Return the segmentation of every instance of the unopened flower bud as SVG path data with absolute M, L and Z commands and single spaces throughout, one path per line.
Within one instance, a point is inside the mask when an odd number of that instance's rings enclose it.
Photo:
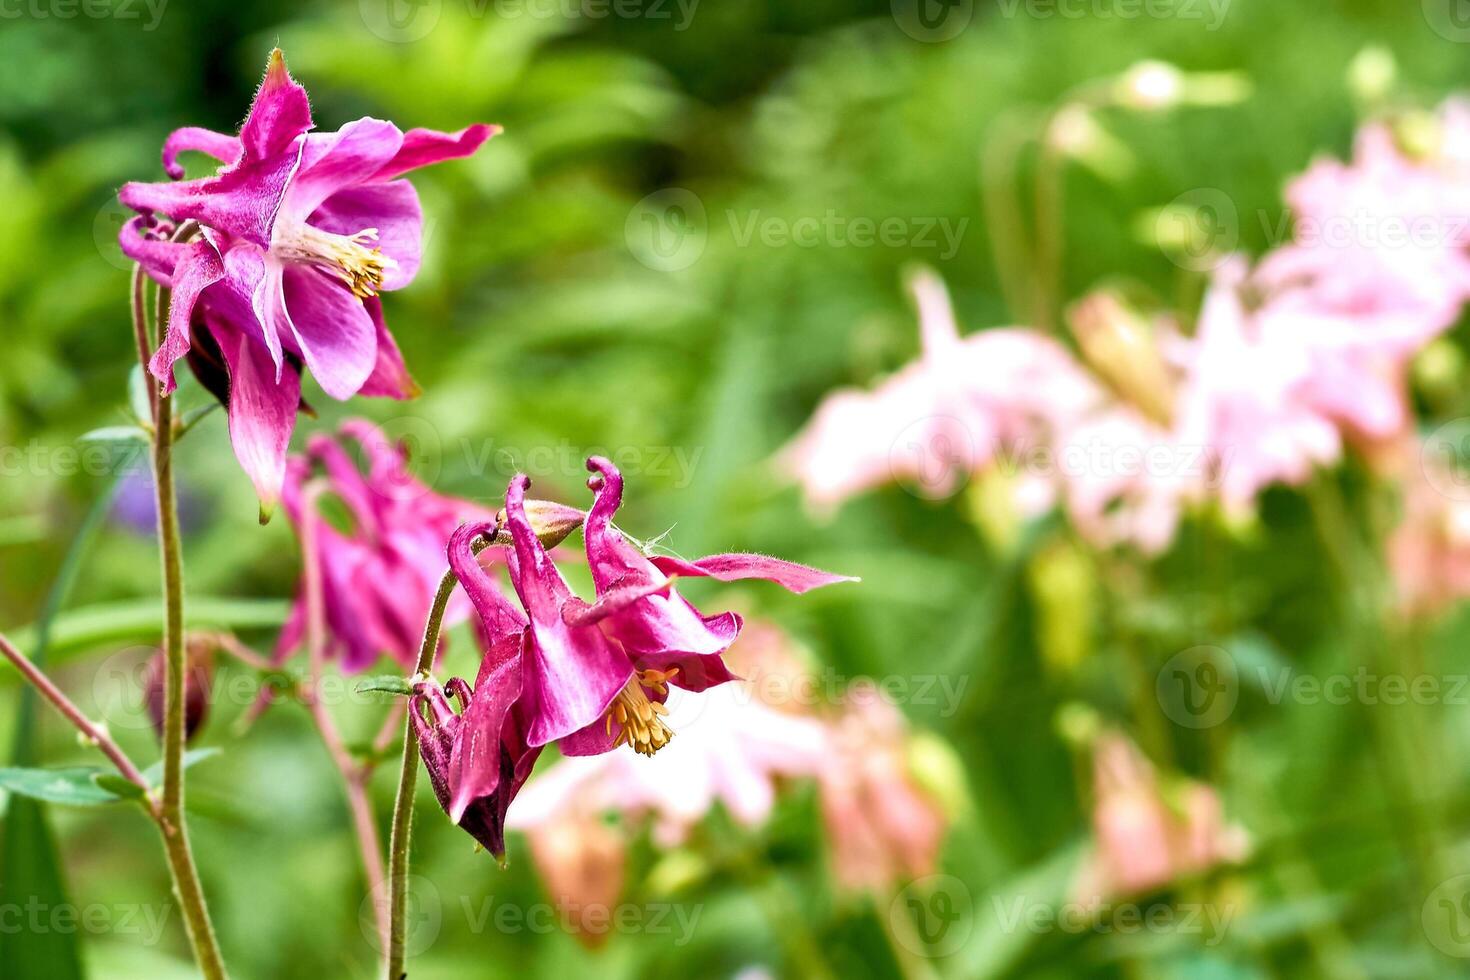
M 1136 63 L 1120 76 L 1115 94 L 1116 101 L 1122 106 L 1147 111 L 1155 111 L 1173 107 L 1181 101 L 1184 92 L 1185 75 L 1179 68 L 1166 62 L 1149 60 Z
M 1180 106 L 1217 106 L 1234 104 L 1243 101 L 1252 92 L 1248 77 L 1236 72 L 1186 72 L 1167 62 L 1149 60 L 1137 63 L 1118 77 L 1113 93 L 1114 102 L 1122 107 L 1140 111 L 1160 111 Z
M 528 518 L 538 538 L 544 547 L 552 548 L 562 543 L 570 534 L 581 526 L 586 516 L 584 512 L 573 507 L 550 501 L 529 499 L 524 502 Z M 506 520 L 506 513 L 503 507 L 496 515 L 497 523 L 504 527 Z
M 1128 400 L 1153 422 L 1166 427 L 1171 423 L 1175 399 L 1173 379 L 1156 343 L 1151 324 L 1111 292 L 1096 292 L 1082 299 L 1069 310 L 1069 321 L 1086 360 L 1101 377 L 1122 397 Z
M 209 709 L 209 695 L 213 671 L 213 648 L 197 642 L 190 642 L 186 648 L 186 661 L 184 699 L 184 729 L 187 741 L 204 725 Z M 144 683 L 145 704 L 154 728 L 161 739 L 164 735 L 166 664 L 164 652 L 160 650 L 150 661 Z
M 1360 102 L 1370 105 L 1381 102 L 1391 91 L 1397 79 L 1397 65 L 1393 55 L 1387 48 L 1377 45 L 1371 45 L 1362 49 L 1354 58 L 1348 68 L 1348 83 L 1353 94 Z

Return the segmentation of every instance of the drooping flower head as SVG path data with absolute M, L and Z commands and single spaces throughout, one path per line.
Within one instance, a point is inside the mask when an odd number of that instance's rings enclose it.
M 422 215 L 416 191 L 402 175 L 421 166 L 471 154 L 498 130 L 480 123 L 453 134 L 417 129 L 404 133 L 390 122 L 364 117 L 332 133 L 315 133 L 306 91 L 291 77 L 277 49 L 238 137 L 189 126 L 172 133 L 163 146 L 163 165 L 172 182 L 129 183 L 118 193 L 120 201 L 140 214 L 121 229 L 121 248 L 155 279 L 173 290 L 165 338 L 149 366 L 166 393 L 174 390 L 174 364 L 186 354 L 202 382 L 227 404 L 232 441 L 238 458 L 256 486 L 264 517 L 273 509 L 283 483 L 286 449 L 300 402 L 300 374 L 307 367 L 329 396 L 344 400 L 355 394 L 408 398 L 418 392 L 384 323 L 378 292 L 404 287 L 416 275 L 421 259 Z M 186 149 L 205 153 L 223 164 L 214 176 L 186 181 L 177 157 Z M 171 238 L 184 222 L 198 222 L 198 238 L 173 242 Z
M 417 703 L 431 713 L 415 715 L 415 724 L 427 726 L 423 754 L 447 811 L 458 824 L 472 810 L 496 815 L 495 828 L 539 749 L 555 741 L 566 756 L 600 755 L 627 743 L 638 754 L 651 755 L 665 748 L 673 737 L 665 704 L 672 685 L 697 693 L 734 679 L 718 658 L 738 636 L 742 620 L 732 612 L 706 618 L 674 591 L 672 575 L 711 577 L 724 581 L 763 577 L 798 593 L 846 578 L 759 554 L 725 554 L 692 561 L 642 554 L 611 523 L 622 497 L 622 475 L 604 458 L 588 460 L 597 497 L 584 527 L 588 559 L 597 593 L 591 604 L 576 596 L 556 566 L 526 506 L 527 477 L 518 474 L 509 484 L 502 520 L 461 526 L 450 541 L 450 563 L 479 615 L 487 657 L 475 688 L 444 686 L 443 693 L 459 693 L 466 710 L 456 717 L 431 683 L 422 686 Z M 506 565 L 518 605 L 509 600 L 471 551 L 476 538 L 499 540 L 507 534 Z M 487 670 L 497 678 L 492 688 L 486 688 Z M 503 846 L 497 836 L 491 849 Z
M 905 882 L 933 873 L 950 822 L 942 803 L 920 786 L 907 765 L 908 728 L 902 714 L 867 682 L 849 691 L 846 710 L 832 725 L 829 757 L 819 771 L 822 810 L 831 852 L 831 869 L 838 886 L 849 892 L 883 895 Z
M 1100 735 L 1094 749 L 1095 801 L 1092 820 L 1096 847 L 1072 888 L 1078 901 L 1093 904 L 1117 896 L 1144 893 L 1189 875 L 1200 873 L 1217 864 L 1240 861 L 1249 850 L 1249 838 L 1241 827 L 1225 823 L 1220 798 L 1212 787 L 1188 780 L 1177 785 L 1172 805 L 1154 769 L 1133 742 L 1117 732 Z
M 372 666 L 385 652 L 409 669 L 416 661 L 425 620 L 445 569 L 444 544 L 462 521 L 490 519 L 490 511 L 472 502 L 443 496 L 427 488 L 410 473 L 403 450 L 371 423 L 356 419 L 343 424 L 341 440 L 322 435 L 311 438 L 306 455 L 289 459 L 284 499 L 288 517 L 299 532 L 306 520 L 313 520 L 317 553 L 303 558 L 317 563 L 331 654 L 339 657 L 345 671 L 356 672 Z M 307 508 L 302 490 L 319 468 L 328 489 L 343 505 L 352 526 L 341 530 Z M 297 648 L 305 632 L 308 600 L 304 582 L 276 649 L 279 657 Z M 446 619 L 452 624 L 467 616 L 468 606 L 461 597 L 453 601 Z M 368 462 L 364 473 L 348 449 L 355 445 Z

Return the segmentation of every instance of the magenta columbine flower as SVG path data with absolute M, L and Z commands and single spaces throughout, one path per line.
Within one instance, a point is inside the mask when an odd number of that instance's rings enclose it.
M 254 483 L 266 518 L 274 506 L 284 479 L 286 450 L 300 401 L 300 374 L 308 367 L 327 395 L 344 400 L 356 394 L 407 399 L 418 392 L 384 323 L 378 293 L 407 285 L 417 272 L 421 257 L 422 215 L 416 191 L 401 175 L 424 165 L 472 154 L 498 129 L 481 123 L 452 134 L 417 128 L 406 133 L 390 122 L 364 117 L 332 133 L 314 133 L 306 90 L 292 79 L 277 49 L 238 137 L 189 126 L 173 132 L 163 144 L 163 165 L 172 182 L 125 184 L 118 199 L 140 214 L 121 229 L 121 249 L 173 292 L 165 338 L 149 367 L 167 393 L 175 387 L 173 365 L 186 355 L 203 382 L 227 403 L 231 436 L 237 456 Z M 178 156 L 184 150 L 202 151 L 223 163 L 215 176 L 184 182 Z M 189 243 L 168 241 L 178 224 L 198 221 L 200 236 Z
M 343 441 L 317 435 L 309 441 L 307 454 L 288 460 L 284 502 L 288 516 L 299 532 L 304 520 L 315 520 L 317 554 L 303 557 L 319 564 L 331 656 L 340 656 L 343 670 L 355 673 L 372 666 L 385 652 L 410 669 L 416 662 L 425 620 L 445 569 L 443 544 L 462 521 L 490 519 L 490 511 L 471 502 L 437 494 L 411 475 L 403 451 L 370 423 L 356 419 L 341 426 Z M 329 490 L 342 504 L 352 523 L 345 531 L 304 510 L 303 488 L 319 465 Z M 277 644 L 278 658 L 299 647 L 305 631 L 307 602 L 303 586 Z M 450 606 L 448 621 L 461 621 L 470 611 L 462 598 Z M 368 462 L 365 474 L 347 450 L 354 443 Z
M 698 692 L 734 678 L 718 658 L 740 633 L 741 619 L 731 612 L 707 618 L 674 591 L 671 574 L 725 579 L 765 578 L 796 592 L 850 579 L 761 555 L 729 554 L 692 561 L 642 555 L 610 523 L 622 497 L 622 477 L 607 459 L 588 460 L 597 499 L 586 521 L 586 545 L 597 596 L 591 605 L 574 594 L 549 555 L 526 508 L 527 476 L 517 475 L 508 486 L 503 522 L 512 541 L 504 556 L 520 608 L 501 591 L 471 550 L 475 539 L 500 533 L 501 522 L 476 522 L 460 528 L 450 541 L 449 560 L 480 616 L 486 656 L 475 688 L 454 680 L 441 689 L 431 681 L 419 685 L 412 718 L 420 729 L 423 758 L 446 812 L 499 856 L 503 851 L 503 816 L 541 747 L 556 741 L 564 756 L 587 756 L 611 751 L 626 742 L 639 754 L 653 755 L 673 738 L 664 706 L 671 685 Z M 455 716 L 445 695 L 459 699 L 463 713 Z

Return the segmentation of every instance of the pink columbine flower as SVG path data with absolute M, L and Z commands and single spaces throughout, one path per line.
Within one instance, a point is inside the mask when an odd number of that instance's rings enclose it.
M 902 480 L 928 496 L 943 497 L 955 491 L 971 473 L 995 463 L 1006 450 L 1046 443 L 1052 430 L 1096 400 L 1098 389 L 1060 344 L 1024 328 L 990 329 L 962 338 L 943 282 L 927 269 L 914 274 L 908 283 L 919 315 L 922 350 L 919 359 L 896 373 L 870 392 L 845 388 L 826 397 L 807 426 L 780 455 L 781 466 L 800 484 L 810 505 L 825 510 L 865 490 Z
M 371 423 L 356 419 L 341 426 L 342 441 L 319 435 L 309 441 L 307 454 L 289 459 L 284 498 L 287 515 L 298 531 L 306 520 L 313 520 L 318 552 L 303 559 L 318 562 L 331 655 L 339 656 L 343 670 L 355 673 L 372 666 L 384 652 L 411 670 L 417 658 L 424 622 L 445 569 L 444 545 L 460 522 L 491 519 L 491 511 L 474 503 L 437 494 L 410 474 L 404 452 Z M 304 512 L 303 489 L 317 467 L 323 472 L 328 490 L 342 502 L 353 524 L 349 530 L 340 530 L 318 516 Z M 304 584 L 276 646 L 279 659 L 298 647 L 305 633 L 307 600 Z M 452 623 L 464 619 L 470 607 L 457 595 L 446 618 Z M 348 450 L 355 443 L 368 463 L 365 474 Z
M 1213 788 L 1193 781 L 1182 784 L 1171 806 L 1152 766 L 1132 741 L 1117 733 L 1102 734 L 1094 750 L 1095 802 L 1092 820 L 1096 845 L 1072 890 L 1079 902 L 1094 904 L 1114 896 L 1144 893 L 1221 864 L 1239 862 L 1249 852 L 1249 839 L 1243 829 L 1225 822 L 1219 797 Z
M 838 886 L 849 892 L 885 895 L 902 883 L 934 873 L 949 821 L 943 806 L 917 784 L 907 764 L 908 729 L 903 715 L 868 683 L 848 691 L 847 707 L 831 728 L 829 756 L 819 771 L 822 811 L 831 853 L 831 869 Z
M 1393 464 L 1404 494 L 1402 519 L 1387 541 L 1387 560 L 1395 582 L 1401 611 L 1412 616 L 1434 616 L 1470 594 L 1470 487 L 1453 463 L 1423 451 L 1416 440 L 1400 448 Z
M 402 175 L 417 167 L 474 153 L 497 129 L 477 124 L 453 134 L 417 129 L 404 133 L 390 122 L 364 117 L 332 133 L 314 133 L 306 90 L 292 79 L 277 49 L 238 137 L 192 127 L 175 130 L 164 143 L 163 165 L 173 182 L 125 184 L 119 201 L 140 213 L 121 230 L 122 250 L 173 292 L 165 338 L 149 367 L 167 393 L 175 387 L 173 364 L 186 355 L 207 386 L 227 400 L 231 437 L 238 459 L 254 483 L 266 517 L 274 506 L 284 479 L 286 449 L 300 401 L 300 375 L 308 367 L 328 396 L 344 400 L 355 394 L 407 398 L 417 391 L 383 319 L 378 292 L 404 287 L 416 275 L 421 259 L 422 215 L 416 191 Z M 186 149 L 206 153 L 223 164 L 215 176 L 185 182 L 177 156 Z M 169 242 L 176 225 L 192 220 L 202 227 L 198 240 Z
M 847 579 L 762 555 L 728 554 L 691 561 L 662 557 L 646 558 L 610 525 L 621 498 L 621 474 L 604 458 L 588 461 L 597 498 L 585 524 L 587 553 L 598 595 L 591 605 L 574 595 L 538 536 L 526 508 L 527 476 L 515 476 L 507 490 L 503 522 L 512 542 L 504 555 L 519 607 L 506 597 L 470 550 L 475 539 L 501 532 L 501 522 L 477 522 L 461 527 L 450 540 L 449 560 L 480 616 L 487 653 L 476 687 L 422 685 L 415 705 L 434 709 L 426 716 L 416 709 L 415 724 L 425 726 L 424 740 L 441 748 L 423 752 L 447 812 L 461 826 L 467 814 L 502 814 L 541 748 L 555 741 L 568 757 L 604 754 L 626 742 L 639 754 L 652 755 L 668 745 L 673 735 L 665 705 L 671 685 L 699 692 L 732 679 L 722 665 L 710 662 L 736 639 L 742 621 L 733 614 L 705 618 L 675 592 L 670 574 L 713 577 L 723 581 L 761 577 L 798 592 Z M 494 830 L 486 843 L 496 855 L 504 852 L 498 817 L 483 824 Z M 448 715 L 444 693 L 459 696 L 465 713 Z

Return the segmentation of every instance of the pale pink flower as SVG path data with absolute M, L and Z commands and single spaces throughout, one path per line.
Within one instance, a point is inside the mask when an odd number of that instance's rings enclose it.
M 1470 290 L 1470 111 L 1462 101 L 1445 103 L 1434 126 L 1438 147 L 1417 157 L 1401 149 L 1388 123 L 1371 123 L 1358 132 L 1352 161 L 1318 160 L 1286 192 L 1294 223 L 1294 240 L 1263 259 L 1254 279 L 1268 297 L 1263 314 L 1264 330 L 1291 335 L 1290 341 L 1308 350 L 1313 364 L 1302 398 L 1361 440 L 1382 441 L 1401 435 L 1411 423 L 1404 381 L 1407 361 L 1420 349 L 1455 323 Z
M 821 804 L 831 855 L 831 869 L 838 887 L 848 892 L 884 895 L 906 882 L 935 872 L 949 821 L 942 805 L 919 786 L 907 767 L 908 730 L 901 712 L 866 684 L 849 691 L 847 710 L 833 725 L 830 756 L 820 770 Z
M 1249 840 L 1243 829 L 1225 822 L 1219 797 L 1213 788 L 1193 781 L 1182 783 L 1175 794 L 1166 794 L 1152 765 L 1132 741 L 1115 732 L 1101 735 L 1094 748 L 1094 847 L 1074 884 L 1073 893 L 1077 901 L 1096 904 L 1110 897 L 1147 893 L 1181 878 L 1201 873 L 1219 864 L 1239 862 L 1248 854 Z
M 926 270 L 912 276 L 909 283 L 919 314 L 922 349 L 920 357 L 869 391 L 843 389 L 828 395 L 804 430 L 780 455 L 784 469 L 803 487 L 809 504 L 826 510 L 860 492 L 894 482 L 906 482 L 927 495 L 941 497 L 953 492 L 973 472 L 991 465 L 1007 450 L 1046 442 L 1046 434 L 1095 399 L 1098 389 L 1060 344 L 1024 328 L 990 329 L 961 338 L 945 288 L 936 275 Z
M 819 722 L 778 711 L 754 698 L 742 682 L 714 686 L 699 694 L 673 689 L 667 704 L 671 718 L 698 718 L 698 724 L 683 725 L 665 747 L 649 758 L 625 751 L 566 758 L 529 783 L 511 805 L 506 827 L 531 831 L 567 811 L 615 812 L 652 820 L 655 841 L 666 848 L 678 845 L 717 802 L 740 824 L 753 827 L 765 821 L 774 805 L 779 779 L 814 775 L 824 759 L 827 738 Z
M 1216 468 L 1211 481 L 1226 509 L 1239 512 L 1250 506 L 1261 490 L 1274 483 L 1299 484 L 1307 480 L 1317 466 L 1335 463 L 1341 455 L 1341 437 L 1331 421 L 1304 396 L 1315 367 L 1311 352 L 1299 339 L 1268 327 L 1269 322 L 1247 310 L 1242 296 L 1247 270 L 1244 259 L 1234 257 L 1219 268 L 1205 301 L 1189 359 L 1188 377 L 1182 387 L 1176 435 L 1181 445 L 1205 450 Z
M 1449 463 L 1421 453 L 1416 445 L 1410 445 L 1395 465 L 1403 491 L 1403 517 L 1387 542 L 1388 563 L 1396 584 L 1400 608 L 1409 615 L 1427 616 L 1442 612 L 1456 601 L 1470 595 L 1470 485 Z

